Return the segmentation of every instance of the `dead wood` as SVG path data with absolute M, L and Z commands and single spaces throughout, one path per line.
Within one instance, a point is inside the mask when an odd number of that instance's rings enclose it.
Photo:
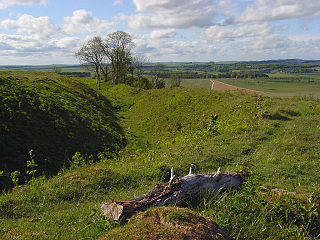
M 135 213 L 139 211 L 144 211 L 151 207 L 165 206 L 169 205 L 182 206 L 190 197 L 194 198 L 206 195 L 216 194 L 221 191 L 227 189 L 232 189 L 241 185 L 242 179 L 240 175 L 234 172 L 222 173 L 219 168 L 217 172 L 210 174 L 201 174 L 199 175 L 193 174 L 194 165 L 191 165 L 189 175 L 179 178 L 175 177 L 173 169 L 172 168 L 170 181 L 166 183 L 159 183 L 149 192 L 137 198 L 126 201 L 115 201 L 111 203 L 103 203 L 101 208 L 104 215 L 111 220 L 115 220 L 116 221 L 130 218 Z

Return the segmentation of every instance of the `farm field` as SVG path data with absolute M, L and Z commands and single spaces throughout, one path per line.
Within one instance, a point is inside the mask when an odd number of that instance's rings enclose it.
M 219 81 L 232 85 L 239 87 L 244 88 L 255 90 L 263 92 L 268 96 L 288 97 L 299 96 L 303 96 L 320 97 L 320 78 L 308 79 L 297 80 L 294 78 L 290 79 L 289 77 L 285 79 L 269 78 L 271 79 L 219 79 Z

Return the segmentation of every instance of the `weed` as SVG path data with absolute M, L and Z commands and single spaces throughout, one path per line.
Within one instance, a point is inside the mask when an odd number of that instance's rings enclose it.
M 80 152 L 76 152 L 72 158 L 71 167 L 80 167 L 85 166 L 86 162 L 86 159 L 82 156 Z
M 13 184 L 14 184 L 14 187 L 18 187 L 19 177 L 21 174 L 19 171 L 15 171 L 11 173 L 10 176 L 11 179 Z
M 33 149 L 32 148 L 29 152 L 30 158 L 30 160 L 27 160 L 27 166 L 26 166 L 28 170 L 27 171 L 26 173 L 31 176 L 32 176 L 32 179 L 34 179 L 34 176 L 37 171 L 36 167 L 38 167 L 38 164 L 35 163 L 35 154 Z

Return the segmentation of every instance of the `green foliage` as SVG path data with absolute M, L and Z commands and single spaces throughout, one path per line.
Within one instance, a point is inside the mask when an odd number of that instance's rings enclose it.
M 11 179 L 13 184 L 14 184 L 14 187 L 18 187 L 19 177 L 21 174 L 19 171 L 15 171 L 11 173 L 10 176 Z
M 208 128 L 208 132 L 211 134 L 213 134 L 217 132 L 217 126 L 216 124 L 218 117 L 215 113 L 214 115 L 210 115 L 210 118 Z
M 165 88 L 165 81 L 162 79 L 160 79 L 154 83 L 153 88 L 158 89 Z
M 72 158 L 72 161 L 71 166 L 74 167 L 78 167 L 85 166 L 86 162 L 86 159 L 82 156 L 80 152 L 76 152 Z
M 174 77 L 170 79 L 170 85 L 171 89 L 173 87 L 180 87 L 182 80 L 181 79 L 177 77 Z
M 27 160 L 27 169 L 26 173 L 34 178 L 34 176 L 37 171 L 36 167 L 38 167 L 38 164 L 35 163 L 35 154 L 33 149 L 32 148 L 29 152 L 30 158 L 30 160 Z

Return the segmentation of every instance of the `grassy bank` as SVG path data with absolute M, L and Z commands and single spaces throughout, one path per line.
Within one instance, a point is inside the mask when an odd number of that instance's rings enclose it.
M 1 160 L 0 169 L 6 173 L 20 171 L 23 176 L 26 171 L 26 166 L 31 157 L 28 151 L 33 150 L 33 157 L 38 164 L 37 175 L 44 173 L 56 173 L 63 165 L 67 165 L 72 156 L 78 151 L 88 155 L 99 152 L 104 148 L 113 148 L 117 145 L 123 145 L 122 130 L 117 121 L 116 113 L 108 99 L 100 95 L 77 80 L 70 78 L 65 78 L 55 74 L 36 72 L 1 72 L 0 76 L 1 122 L 1 129 L 0 156 Z M 92 161 L 97 160 L 92 157 Z

